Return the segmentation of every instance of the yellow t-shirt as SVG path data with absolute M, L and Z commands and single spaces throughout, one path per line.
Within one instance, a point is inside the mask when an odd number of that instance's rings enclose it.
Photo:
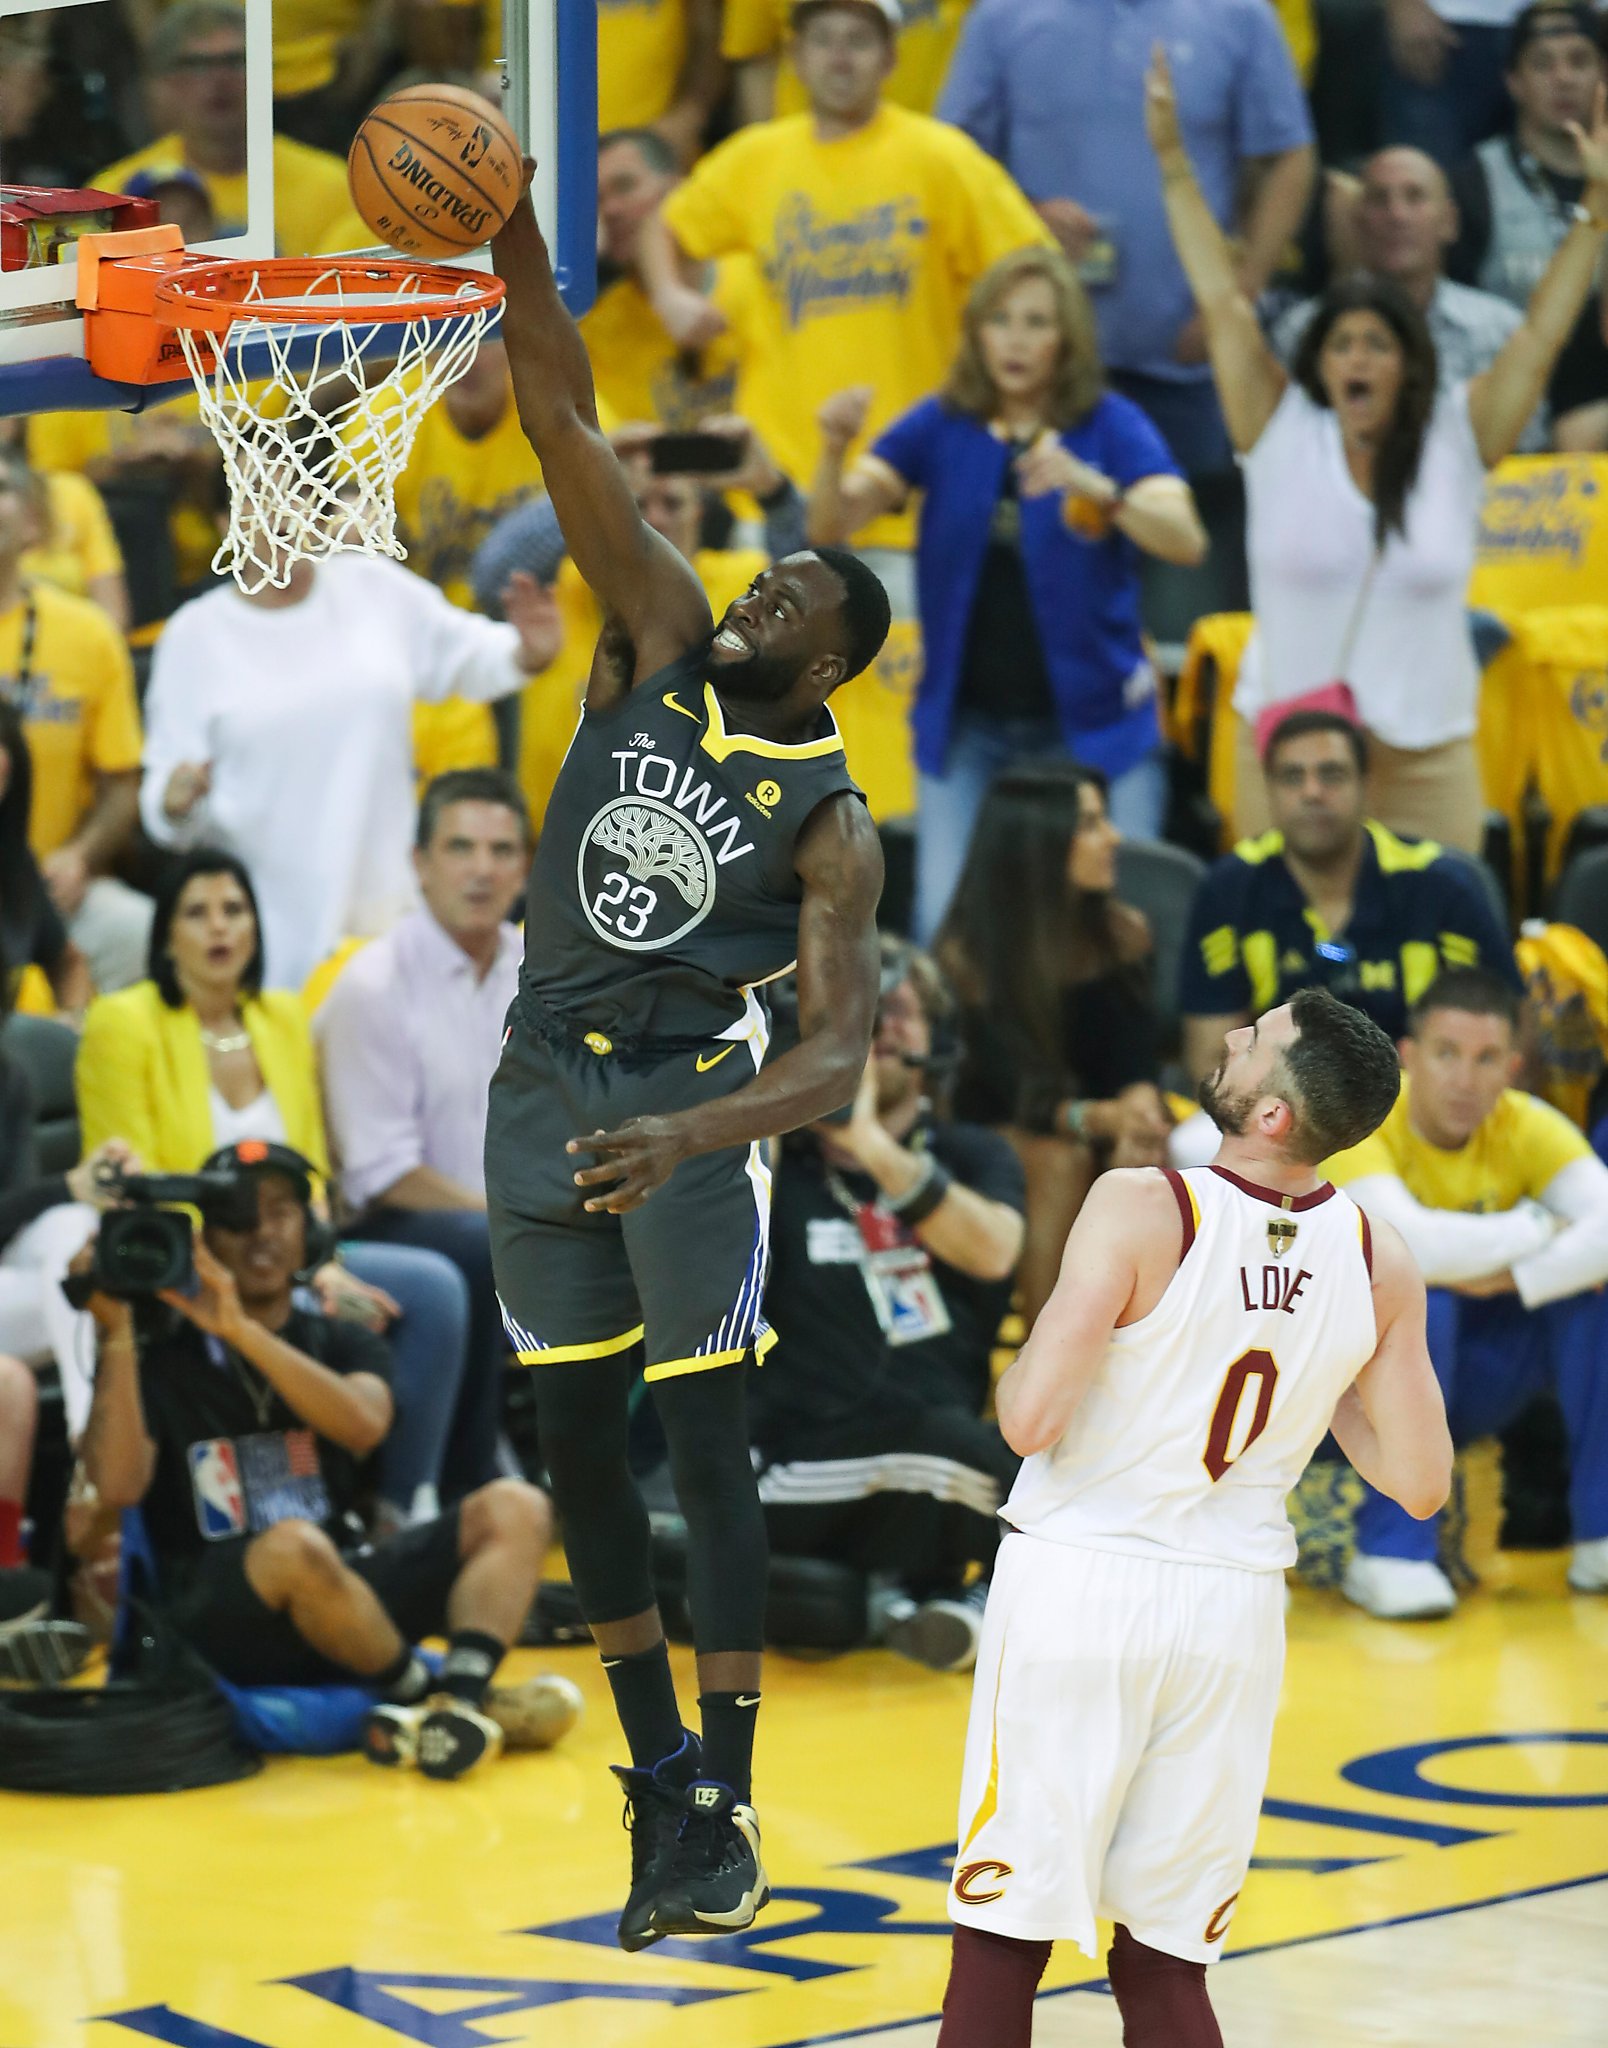
M 445 399 L 437 401 L 421 422 L 408 464 L 395 489 L 399 533 L 408 549 L 408 566 L 438 586 L 452 602 L 466 609 L 475 609 L 469 574 L 473 556 L 499 518 L 542 488 L 541 467 L 524 433 L 510 392 L 503 414 L 492 431 L 471 442 L 452 422 Z
M 653 125 L 671 106 L 685 60 L 688 38 L 686 0 L 597 0 L 599 134 L 618 128 Z M 481 62 L 494 65 L 502 49 L 502 0 L 480 0 L 482 15 Z M 447 4 L 462 4 L 462 0 L 447 0 Z
M 87 478 L 70 470 L 44 474 L 46 534 L 41 543 L 25 552 L 20 560 L 23 574 L 31 580 L 47 582 L 76 596 L 85 596 L 90 580 L 122 571 L 123 560 L 102 496 Z
M 1022 245 L 1049 243 L 1049 232 L 1007 173 L 957 129 L 886 104 L 864 128 L 840 140 L 821 142 L 807 114 L 747 127 L 711 152 L 664 204 L 664 218 L 694 260 L 745 252 L 756 259 L 762 281 L 742 356 L 737 405 L 754 422 L 779 465 L 800 485 L 807 485 L 818 457 L 817 409 L 835 391 L 864 382 L 876 390 L 867 429 L 870 436 L 944 381 L 957 345 L 964 301 L 976 277 L 999 257 Z M 875 522 L 861 537 L 866 544 L 909 545 L 912 527 L 907 516 Z
M 1313 0 L 1273 0 L 1295 66 L 1304 84 L 1309 84 L 1315 67 L 1318 47 L 1317 28 Z
M 374 238 L 352 207 L 344 165 L 338 157 L 276 134 L 273 143 L 273 161 L 276 254 L 286 256 L 331 254 L 373 246 Z M 182 139 L 176 132 L 117 162 L 89 181 L 94 188 L 121 191 L 136 174 L 194 168 L 208 190 L 219 237 L 244 233 L 248 215 L 248 180 L 245 172 L 223 176 L 188 165 Z
M 740 337 L 756 299 L 759 281 L 751 260 L 733 256 L 716 265 L 709 295 L 727 318 L 728 330 L 698 354 L 692 367 L 662 327 L 648 299 L 634 278 L 622 278 L 607 287 L 579 323 L 592 365 L 597 395 L 620 422 L 654 421 L 679 431 L 692 430 L 702 418 L 734 410 Z
M 1506 1089 L 1492 1112 L 1463 1148 L 1449 1152 L 1433 1146 L 1412 1128 L 1409 1112 L 1409 1081 L 1404 1077 L 1398 1100 L 1384 1122 L 1367 1140 L 1327 1161 L 1322 1172 L 1341 1187 L 1369 1176 L 1389 1175 L 1400 1180 L 1421 1207 L 1475 1214 L 1504 1213 L 1526 1198 L 1538 1200 L 1558 1172 L 1592 1150 L 1582 1132 L 1558 1110 L 1519 1089 Z
M 971 0 L 903 0 L 903 26 L 899 36 L 895 66 L 884 88 L 887 100 L 920 113 L 932 114 Z M 774 113 L 779 116 L 803 111 L 807 100 L 788 53 L 793 0 L 725 0 L 721 49 L 728 62 L 739 62 L 780 53 Z
M 94 801 L 96 775 L 128 772 L 139 768 L 142 744 L 130 653 L 121 635 L 98 605 L 42 584 L 28 588 L 22 600 L 0 618 L 0 693 L 19 703 L 34 768 L 29 844 L 41 859 L 69 841 Z M 21 672 L 29 611 L 34 615 L 33 643 L 25 677 Z
M 646 126 L 658 120 L 672 104 L 685 60 L 688 38 L 686 0 L 597 0 L 599 133 L 621 127 Z
M 563 624 L 563 642 L 554 663 L 528 684 L 521 695 L 519 779 L 538 834 L 560 768 L 576 728 L 602 621 L 597 601 L 569 557 L 564 558 L 553 590 Z M 702 550 L 692 560 L 716 619 L 769 564 L 769 557 L 758 550 Z
M 26 424 L 29 461 L 36 470 L 86 473 L 110 459 L 135 456 L 143 437 L 164 433 L 176 422 L 190 428 L 200 441 L 209 439 L 201 425 L 198 399 L 189 392 L 143 414 L 131 415 L 109 411 L 31 415 Z M 221 532 L 215 516 L 183 498 L 173 504 L 169 516 L 176 581 L 181 588 L 206 578 Z
M 1468 594 L 1470 604 L 1495 610 L 1508 619 L 1536 608 L 1601 602 L 1608 585 L 1608 456 L 1542 454 L 1510 457 L 1496 466 L 1487 480 L 1481 515 L 1475 566 Z
M 341 43 L 361 29 L 368 9 L 364 0 L 274 0 L 272 19 L 273 91 L 275 98 L 293 97 L 321 89 L 335 78 Z
M 837 689 L 829 703 L 843 740 L 848 769 L 864 793 L 871 816 L 878 823 L 911 816 L 916 808 L 916 779 L 910 725 L 910 707 L 923 669 L 919 626 L 911 619 L 894 619 L 882 650 L 869 668 Z
M 407 548 L 409 567 L 437 585 L 454 604 L 471 611 L 476 607 L 468 572 L 476 551 L 498 518 L 541 488 L 541 467 L 522 431 L 511 393 L 501 418 L 491 432 L 472 442 L 453 425 L 444 398 L 422 420 L 408 465 L 395 489 L 399 531 Z M 489 706 L 453 698 L 439 704 L 417 704 L 413 711 L 414 759 L 421 785 L 450 769 L 496 764 L 496 725 Z
M 412 709 L 412 739 L 415 774 L 419 795 L 436 776 L 458 769 L 495 766 L 499 758 L 496 725 L 490 706 L 451 696 L 439 702 L 416 702 Z
M 1487 802 L 1514 820 L 1517 846 L 1525 847 L 1524 816 L 1529 789 L 1533 783 L 1551 820 L 1545 851 L 1547 879 L 1556 879 L 1574 820 L 1582 809 L 1608 800 L 1608 605 L 1583 603 L 1535 608 L 1516 618 L 1512 641 L 1488 669 L 1481 691 L 1478 743 Z

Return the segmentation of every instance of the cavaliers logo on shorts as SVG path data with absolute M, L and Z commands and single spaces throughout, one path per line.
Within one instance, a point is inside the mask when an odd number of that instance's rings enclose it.
M 1013 1866 L 996 1860 L 986 1859 L 965 1864 L 954 1873 L 953 1886 L 955 1897 L 967 1905 L 977 1906 L 995 1902 L 1004 1896 L 1003 1881 L 1013 1875 Z
M 1225 1900 L 1214 1910 L 1204 1930 L 1202 1940 L 1208 1943 L 1217 1943 L 1225 1938 L 1233 1911 L 1240 1895 L 1237 1891 Z

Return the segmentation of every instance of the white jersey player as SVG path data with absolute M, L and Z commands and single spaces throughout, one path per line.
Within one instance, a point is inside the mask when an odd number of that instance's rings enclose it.
M 1323 992 L 1309 991 L 1226 1039 L 1226 1057 L 1201 1097 L 1224 1136 L 1214 1165 L 1187 1173 L 1120 1170 L 1098 1180 L 1070 1236 L 1056 1289 L 997 1393 L 1000 1428 L 1025 1461 L 1009 1500 L 975 1676 L 950 1906 L 956 1939 L 939 2048 L 1027 2048 L 1036 1985 L 1056 1937 L 1097 1954 L 1096 1916 L 1117 1923 L 1108 1965 L 1129 2048 L 1216 2048 L 1221 2040 L 1205 1989 L 1205 1966 L 1219 1955 L 1252 1853 L 1284 1660 L 1283 1570 L 1297 1555 L 1285 1499 L 1330 1427 L 1360 1473 L 1418 1517 L 1436 1512 L 1448 1492 L 1453 1451 L 1426 1346 L 1423 1285 L 1400 1239 L 1317 1176 L 1314 1164 L 1379 1125 L 1398 1092 L 1397 1055 L 1378 1027 Z

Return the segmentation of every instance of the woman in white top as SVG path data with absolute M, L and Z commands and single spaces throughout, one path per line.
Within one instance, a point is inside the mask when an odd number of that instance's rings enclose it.
M 1321 301 L 1290 374 L 1278 362 L 1237 279 L 1230 248 L 1198 189 L 1182 142 L 1167 62 L 1158 49 L 1147 83 L 1147 120 L 1175 245 L 1201 311 L 1220 402 L 1247 480 L 1247 547 L 1257 628 L 1234 701 L 1239 724 L 1235 827 L 1243 833 L 1263 830 L 1268 818 L 1252 731 L 1260 713 L 1340 681 L 1349 685 L 1372 741 L 1371 814 L 1392 829 L 1478 852 L 1484 809 L 1474 748 L 1479 675 L 1465 612 L 1487 469 L 1512 451 L 1590 292 L 1608 215 L 1608 118 L 1600 91 L 1591 134 L 1577 137 L 1587 180 L 1583 205 L 1536 290 L 1524 321 L 1485 373 L 1438 396 L 1436 353 L 1421 315 L 1386 281 L 1359 278 L 1333 286 Z

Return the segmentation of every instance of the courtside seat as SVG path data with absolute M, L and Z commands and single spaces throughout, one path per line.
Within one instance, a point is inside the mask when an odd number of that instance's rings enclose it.
M 1576 926 L 1608 953 L 1608 846 L 1599 846 L 1577 856 L 1564 871 L 1556 890 L 1553 914 L 1556 921 Z
M 42 1174 L 63 1174 L 79 1161 L 80 1137 L 73 1068 L 79 1039 L 71 1027 L 53 1018 L 17 1014 L 7 1020 L 0 1034 L 0 1045 L 28 1074 L 36 1121 L 35 1134 L 38 1167 Z
M 1192 903 L 1206 870 L 1205 862 L 1183 849 L 1161 841 L 1124 841 L 1117 855 L 1117 892 L 1121 900 L 1144 913 L 1150 924 L 1154 941 L 1153 995 L 1161 1023 L 1163 1049 L 1170 1054 L 1176 1049 L 1179 1026 L 1178 992 L 1181 964 Z
M 1499 878 L 1484 858 L 1474 856 L 1455 848 L 1443 848 L 1443 856 L 1465 875 L 1480 892 L 1504 931 L 1511 930 L 1512 920 L 1510 910 Z

